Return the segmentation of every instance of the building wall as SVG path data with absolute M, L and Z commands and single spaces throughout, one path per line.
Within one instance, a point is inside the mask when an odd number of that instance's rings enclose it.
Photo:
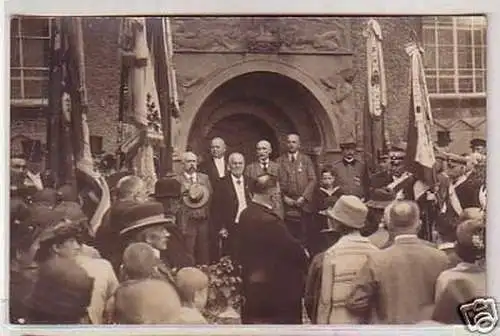
M 254 56 L 243 53 L 234 53 L 230 54 L 213 52 L 209 55 L 198 56 L 194 53 L 177 53 L 174 60 L 178 68 L 181 98 L 189 100 L 188 94 L 196 96 L 193 92 L 204 87 L 197 82 L 187 89 L 186 83 L 195 80 L 202 72 L 208 77 L 230 67 L 236 63 L 261 57 L 268 60 L 277 59 L 294 67 L 298 67 L 319 84 L 321 77 L 350 66 L 358 71 L 354 81 L 354 107 L 352 113 L 358 144 L 362 146 L 363 133 L 362 116 L 365 98 L 366 62 L 365 39 L 362 33 L 368 18 L 349 18 L 350 41 L 353 51 L 352 55 L 266 55 Z M 113 152 L 117 145 L 117 130 L 120 65 L 118 51 L 119 18 L 93 18 L 84 18 L 85 55 L 89 109 L 88 119 L 91 135 L 103 136 L 104 151 Z M 416 17 L 381 17 L 376 19 L 380 22 L 384 39 L 383 43 L 388 89 L 387 125 L 390 139 L 393 143 L 405 139 L 408 119 L 409 99 L 408 73 L 409 65 L 409 58 L 404 49 L 405 44 L 411 40 L 413 32 L 420 33 L 420 19 Z M 12 109 L 11 137 L 21 133 L 45 142 L 45 118 L 42 114 L 19 113 L 18 109 Z M 480 102 L 473 106 L 460 104 L 453 106 L 433 105 L 436 118 L 449 118 L 454 115 L 467 116 L 485 116 L 485 102 Z M 329 95 L 328 90 L 323 87 L 324 95 Z M 187 139 L 187 128 L 183 128 L 184 135 Z M 309 27 L 301 26 L 305 33 Z M 215 20 L 207 18 L 197 20 Z M 332 159 L 336 153 L 331 153 Z M 334 110 L 334 105 L 329 113 Z

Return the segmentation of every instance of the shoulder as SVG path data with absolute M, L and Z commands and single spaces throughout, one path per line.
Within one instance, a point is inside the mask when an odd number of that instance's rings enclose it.
M 332 165 L 334 168 L 339 166 L 343 164 L 343 160 L 341 159 L 337 160 L 332 163 Z
M 208 175 L 202 172 L 198 172 L 198 177 L 199 175 L 200 179 L 206 180 L 210 180 L 209 179 Z

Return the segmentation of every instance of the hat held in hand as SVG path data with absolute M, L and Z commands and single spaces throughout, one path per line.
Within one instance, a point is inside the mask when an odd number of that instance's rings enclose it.
M 360 198 L 352 195 L 342 195 L 335 204 L 333 208 L 329 208 L 327 211 L 327 216 L 347 226 L 352 228 L 359 229 L 365 226 L 365 221 L 368 213 L 368 209 L 366 205 L 362 202 Z
M 202 207 L 208 203 L 209 197 L 209 192 L 208 188 L 203 185 L 199 184 L 192 184 L 189 188 L 183 197 L 183 201 L 187 207 L 195 209 Z

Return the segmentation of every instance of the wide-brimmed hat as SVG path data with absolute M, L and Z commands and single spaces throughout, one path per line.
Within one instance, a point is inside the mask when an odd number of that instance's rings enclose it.
M 395 193 L 385 188 L 379 188 L 374 190 L 369 200 L 365 203 L 367 207 L 375 209 L 384 209 L 393 202 L 396 196 Z
M 328 216 L 345 225 L 352 228 L 359 229 L 365 226 L 365 221 L 368 213 L 368 209 L 366 205 L 357 197 L 352 195 L 342 195 L 335 204 L 334 207 L 327 210 Z
M 196 209 L 202 207 L 208 203 L 209 197 L 209 191 L 207 187 L 201 184 L 196 183 L 191 185 L 183 196 L 183 200 L 186 206 L 190 208 Z
M 37 312 L 64 317 L 82 317 L 86 315 L 87 308 L 90 304 L 94 283 L 94 279 L 88 275 L 86 271 L 77 264 L 74 260 L 66 258 L 53 258 L 40 265 L 38 276 L 31 295 L 27 299 L 26 303 L 29 308 Z
M 181 196 L 181 183 L 176 179 L 172 177 L 165 177 L 157 181 L 155 185 L 155 189 L 154 193 L 149 196 L 153 197 L 157 199 L 166 198 L 177 198 Z
M 120 235 L 122 235 L 150 226 L 170 223 L 174 220 L 172 218 L 165 216 L 163 206 L 161 203 L 156 202 L 152 201 L 152 202 L 139 203 L 130 207 L 130 208 L 124 211 L 122 218 L 126 219 L 127 221 L 124 226 L 124 228 L 120 231 Z

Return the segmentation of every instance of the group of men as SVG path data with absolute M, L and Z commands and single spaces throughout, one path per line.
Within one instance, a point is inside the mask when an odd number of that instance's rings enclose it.
M 11 247 L 11 308 L 13 321 L 76 323 L 86 314 L 91 323 L 172 323 L 178 320 L 178 304 L 169 305 L 157 311 L 151 308 L 141 320 L 136 310 L 155 305 L 156 300 L 170 298 L 170 302 L 181 302 L 174 275 L 176 270 L 214 262 L 227 254 L 242 267 L 244 304 L 242 310 L 242 323 L 302 323 L 302 307 L 304 296 L 309 316 L 314 323 L 355 323 L 379 321 L 389 323 L 411 323 L 431 317 L 434 300 L 434 286 L 438 277 L 448 266 L 448 256 L 414 236 L 418 233 L 422 237 L 419 197 L 409 196 L 416 189 L 398 182 L 405 174 L 403 163 L 405 148 L 395 146 L 388 156 L 389 166 L 378 175 L 370 175 L 362 162 L 355 156 L 355 143 L 342 143 L 342 160 L 318 168 L 301 149 L 300 136 L 290 133 L 286 139 L 287 151 L 275 161 L 270 160 L 272 149 L 270 142 L 263 140 L 256 144 L 256 161 L 247 165 L 242 153 L 227 154 L 223 138 L 213 138 L 210 144 L 211 158 L 199 163 L 196 153 L 187 152 L 182 155 L 182 172 L 158 179 L 153 195 L 146 193 L 144 182 L 137 176 L 122 172 L 108 179 L 107 186 L 113 195 L 113 202 L 96 229 L 91 230 L 78 193 L 70 186 L 62 186 L 57 190 L 36 186 L 28 203 L 12 201 L 24 197 L 21 192 L 27 185 L 26 162 L 19 158 L 11 159 L 11 174 L 17 182 L 11 190 Z M 427 278 L 420 277 L 413 293 L 413 308 L 390 304 L 387 293 L 403 293 L 418 266 L 395 281 L 375 276 L 410 264 L 401 249 L 410 253 Z M 62 299 L 57 305 L 48 297 L 45 280 L 33 274 L 40 266 L 49 273 L 61 277 L 64 268 L 73 269 L 73 273 L 64 275 L 78 280 L 74 290 L 81 294 L 81 301 L 69 296 L 72 305 Z M 456 242 L 456 221 L 440 233 L 443 242 Z M 449 196 L 449 185 L 461 186 L 475 173 L 472 169 L 449 182 L 445 194 Z M 144 282 L 131 281 L 119 282 L 125 272 L 127 279 L 162 279 L 164 284 L 143 287 Z M 165 296 L 153 297 L 147 288 L 165 289 Z M 72 306 L 75 310 L 61 320 L 61 309 Z M 51 293 L 52 298 L 67 295 L 63 287 L 60 292 Z M 124 293 L 135 299 L 119 299 L 115 293 Z M 140 308 L 130 303 L 139 298 L 144 304 Z M 425 312 L 419 318 L 413 313 L 425 306 Z M 437 189 L 426 190 L 426 195 L 440 193 Z M 382 290 L 383 286 L 397 286 L 397 290 Z M 350 286 L 359 272 L 358 286 Z M 89 295 L 89 277 L 95 280 Z M 69 265 L 67 259 L 75 260 L 77 267 Z M 441 173 L 446 177 L 450 169 L 443 169 Z M 373 181 L 383 181 L 379 187 Z M 376 309 L 377 315 L 367 312 Z

